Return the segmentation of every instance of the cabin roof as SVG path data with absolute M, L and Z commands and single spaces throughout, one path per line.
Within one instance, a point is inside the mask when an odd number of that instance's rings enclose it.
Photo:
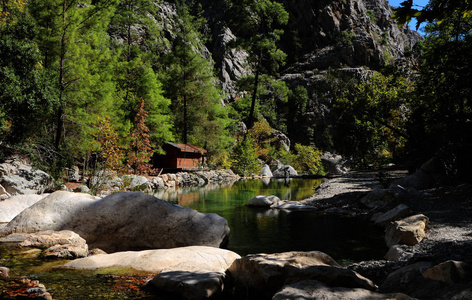
M 183 152 L 190 153 L 199 153 L 203 154 L 208 152 L 204 149 L 194 145 L 188 144 L 181 144 L 169 142 L 166 143 L 171 146 L 178 149 Z

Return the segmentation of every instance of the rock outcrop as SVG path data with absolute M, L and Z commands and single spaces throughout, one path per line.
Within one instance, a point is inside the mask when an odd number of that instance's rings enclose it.
M 53 193 L 25 210 L 12 220 L 7 226 L 0 230 L 1 235 L 19 232 L 28 233 L 47 230 L 72 230 L 84 238 L 91 247 L 97 247 L 108 252 L 130 250 L 170 248 L 194 245 L 202 245 L 218 247 L 226 240 L 229 234 L 229 229 L 225 219 L 215 214 L 204 214 L 191 209 L 168 203 L 153 196 L 139 192 L 119 192 L 96 201 L 91 195 L 73 193 L 61 191 Z
M 30 163 L 23 159 L 16 157 L 11 157 L 0 164 L 0 185 L 4 189 L 0 188 L 0 196 L 7 193 L 10 195 L 33 194 L 40 194 L 50 187 L 53 181 L 52 177 L 43 171 L 34 169 Z

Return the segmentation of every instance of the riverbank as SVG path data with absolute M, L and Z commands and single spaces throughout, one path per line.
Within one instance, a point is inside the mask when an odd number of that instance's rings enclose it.
M 458 261 L 465 262 L 469 267 L 472 262 L 472 184 L 464 184 L 456 186 L 450 186 L 417 191 L 412 196 L 405 198 L 402 202 L 410 208 L 414 214 L 425 214 L 429 219 L 426 236 L 419 244 L 412 246 L 401 245 L 396 248 L 407 254 L 408 259 L 395 261 L 379 260 L 366 261 L 353 264 L 350 268 L 371 279 L 381 287 L 389 275 L 403 267 L 417 265 L 421 263 L 432 263 L 437 264 L 449 261 Z M 367 208 L 361 201 L 369 192 L 377 188 L 382 188 L 377 173 L 373 172 L 357 172 L 325 181 L 319 189 L 317 194 L 301 202 L 313 206 L 328 213 L 341 214 L 370 219 L 375 215 L 377 209 Z M 470 282 L 451 285 L 443 284 L 434 286 L 441 290 L 436 290 L 429 285 L 425 288 L 416 289 L 410 285 L 400 286 L 394 291 L 407 293 L 408 295 L 422 299 L 438 299 L 442 298 L 459 299 L 469 299 L 472 294 L 472 286 Z M 405 172 L 391 171 L 386 174 L 387 178 L 394 179 L 406 174 Z M 411 277 L 404 280 L 418 281 L 417 285 L 421 282 Z M 392 287 L 387 288 L 392 292 Z

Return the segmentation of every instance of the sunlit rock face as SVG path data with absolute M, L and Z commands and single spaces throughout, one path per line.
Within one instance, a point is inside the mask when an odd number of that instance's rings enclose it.
M 89 195 L 64 192 L 55 192 L 25 210 L 0 231 L 1 235 L 17 232 L 34 232 L 48 230 L 72 230 L 84 238 L 89 246 L 99 248 L 109 252 L 133 250 L 170 248 L 194 245 L 202 245 L 218 247 L 226 240 L 229 233 L 229 228 L 225 219 L 215 214 L 204 214 L 191 209 L 168 203 L 153 196 L 139 192 L 119 192 L 98 200 Z

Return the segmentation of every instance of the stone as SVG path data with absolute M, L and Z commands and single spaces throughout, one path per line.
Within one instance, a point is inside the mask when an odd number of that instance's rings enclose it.
M 80 180 L 79 169 L 77 166 L 73 166 L 72 168 L 68 169 L 68 174 L 70 183 L 71 182 L 78 182 Z
M 263 168 L 262 166 L 261 175 L 262 177 L 266 177 L 270 178 L 274 176 L 273 175 L 271 171 L 269 166 L 266 164 L 264 164 Z
M 458 261 L 449 260 L 434 266 L 426 270 L 422 273 L 423 277 L 442 282 L 449 284 L 460 283 L 466 283 L 472 281 L 472 265 L 469 263 Z
M 111 254 L 100 254 L 72 261 L 60 267 L 70 269 L 96 269 L 114 267 L 130 268 L 140 271 L 157 274 L 151 282 L 151 284 L 163 291 L 187 299 L 206 299 L 221 294 L 223 287 L 223 282 L 226 276 L 225 272 L 235 259 L 241 258 L 239 255 L 231 251 L 217 248 L 202 246 L 191 246 L 182 248 L 136 251 L 119 252 Z
M 17 157 L 13 157 L 0 164 L 0 184 L 9 195 L 34 194 L 40 194 L 52 186 L 53 180 L 51 176 L 43 171 L 33 169 L 32 165 L 25 160 Z M 4 194 L 3 189 L 0 189 L 0 194 Z
M 74 189 L 73 188 L 73 192 L 80 193 L 89 193 L 91 192 L 89 188 L 85 185 L 80 185 Z
M 393 182 L 392 185 L 399 185 L 405 188 L 413 188 L 417 190 L 423 190 L 434 187 L 438 183 L 442 181 L 445 176 L 443 168 L 438 160 L 433 158 L 424 163 L 421 167 L 412 174 L 400 179 Z
M 34 247 L 44 249 L 48 248 L 55 245 L 72 245 L 84 248 L 88 252 L 86 241 L 76 233 L 68 230 L 56 231 L 49 230 L 49 231 L 38 232 L 29 234 L 25 236 L 25 240 L 18 244 L 23 247 Z
M 384 258 L 390 261 L 407 261 L 411 258 L 412 258 L 414 254 L 406 249 L 404 249 L 408 246 L 402 245 L 394 245 L 389 248 L 389 249 Z
M 88 206 L 96 201 L 94 197 L 88 194 L 76 193 L 64 191 L 57 191 L 42 199 L 24 210 L 18 215 L 6 226 L 0 230 L 0 235 L 7 235 L 13 233 L 30 233 L 49 230 L 58 231 L 65 229 L 71 229 L 66 226 L 73 216 L 79 214 Z
M 441 289 L 441 283 L 433 281 L 424 277 L 422 273 L 435 265 L 431 262 L 418 262 L 399 269 L 389 274 L 385 280 L 379 288 L 379 292 L 385 293 L 400 292 L 419 298 L 431 298 L 431 292 L 438 291 Z
M 329 286 L 315 280 L 307 280 L 284 286 L 281 290 L 274 295 L 273 300 L 312 300 L 319 299 L 342 300 L 359 300 L 363 299 L 376 300 L 392 300 L 390 299 L 406 300 L 413 299 L 404 294 L 399 293 L 383 294 L 360 288 L 352 288 Z
M 286 284 L 300 281 L 308 279 L 312 279 L 331 284 L 339 284 L 339 286 L 358 287 L 372 289 L 376 287 L 374 283 L 353 271 L 341 267 L 328 255 L 319 251 L 299 252 L 290 252 L 271 254 L 251 254 L 234 261 L 228 271 L 234 285 L 237 290 L 247 290 L 250 296 L 255 299 L 258 297 L 264 298 L 271 297 Z
M 275 205 L 279 204 L 280 200 L 278 197 L 273 195 L 271 196 L 258 195 L 248 200 L 245 205 L 247 206 L 260 207 L 272 207 L 270 206 Z
M 291 166 L 287 165 L 279 165 L 273 172 L 273 176 L 276 177 L 289 177 L 298 176 L 298 172 Z
M 91 247 L 97 247 L 109 252 L 133 250 L 169 248 L 194 245 L 202 245 L 218 247 L 225 242 L 229 234 L 229 228 L 226 220 L 216 214 L 205 214 L 161 200 L 151 195 L 139 192 L 119 192 L 97 200 L 87 194 L 80 194 L 61 191 L 52 194 L 25 210 L 0 231 L 0 235 L 15 233 L 51 230 L 59 231 L 65 229 L 74 231 L 86 240 Z
M 271 208 L 277 209 L 281 209 L 290 211 L 297 210 L 314 210 L 317 208 L 313 206 L 309 206 L 299 202 L 295 201 L 289 201 L 283 200 L 276 204 L 272 205 Z
M 391 190 L 385 189 L 374 189 L 361 199 L 361 203 L 365 205 L 366 207 L 371 208 L 383 207 L 397 200 L 396 196 L 395 195 Z
M 19 195 L 13 196 L 7 199 L 0 202 L 0 223 L 6 223 L 11 221 L 14 217 L 20 213 L 25 209 L 29 207 L 50 194 L 43 194 L 39 195 L 35 194 L 29 194 L 27 195 Z
M 376 225 L 387 226 L 392 222 L 409 216 L 412 214 L 412 210 L 407 206 L 403 204 L 400 204 L 394 208 L 382 214 L 376 219 L 375 223 Z
M 415 215 L 395 222 L 388 228 L 385 236 L 385 240 L 388 247 L 398 244 L 403 244 L 412 246 L 417 244 L 421 242 L 426 235 L 425 230 L 428 224 L 429 218 L 424 215 L 420 214 L 419 215 Z
M 48 248 L 41 252 L 40 256 L 47 259 L 55 258 L 62 259 L 74 259 L 82 257 L 87 257 L 89 252 L 88 251 L 88 246 L 86 245 L 83 247 L 70 244 L 59 244 Z
M 350 169 L 346 167 L 346 162 L 342 157 L 341 155 L 331 154 L 333 153 L 328 152 L 324 152 L 321 158 L 321 162 L 323 166 L 324 171 L 329 175 L 342 175 L 346 174 L 349 170 Z

